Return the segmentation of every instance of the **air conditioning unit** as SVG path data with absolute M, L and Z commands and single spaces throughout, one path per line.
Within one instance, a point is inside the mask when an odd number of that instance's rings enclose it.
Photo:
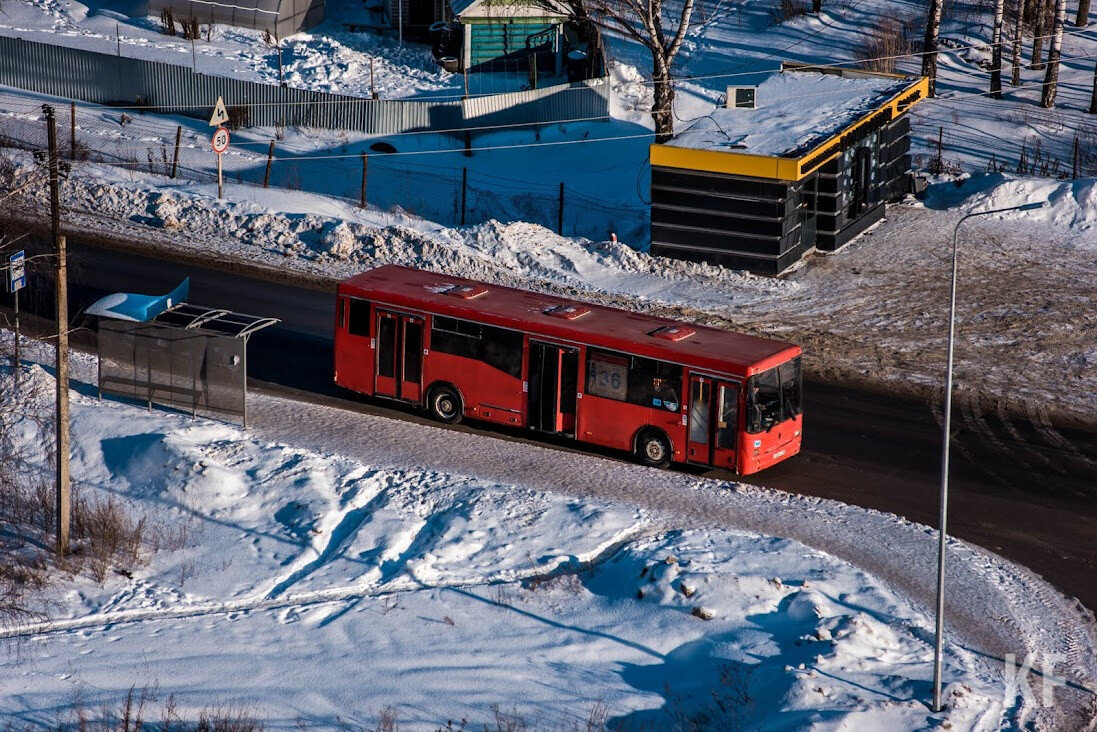
M 756 108 L 756 95 L 757 87 L 744 87 L 728 86 L 726 96 L 726 108 L 731 109 L 752 109 Z

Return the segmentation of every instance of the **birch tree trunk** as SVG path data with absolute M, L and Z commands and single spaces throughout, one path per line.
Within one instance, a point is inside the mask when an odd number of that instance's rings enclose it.
M 1020 84 L 1020 75 L 1022 43 L 1023 23 L 1026 7 L 1026 0 L 1017 0 L 1016 7 L 1016 16 L 1013 36 L 1012 49 L 1012 65 L 1011 86 L 1017 86 Z
M 1056 94 L 1064 26 L 1066 18 L 1066 0 L 1056 0 L 1054 22 L 1048 56 L 1048 66 L 1043 87 L 1041 107 L 1046 108 L 1054 107 Z
M 1002 35 L 1004 19 L 1005 0 L 995 0 L 994 21 L 992 36 L 992 52 L 990 86 L 990 96 L 996 99 L 1002 99 Z
M 1090 0 L 1079 0 L 1078 5 L 1077 13 L 1075 21 L 1075 26 L 1080 27 L 1084 27 L 1088 25 L 1088 18 L 1090 10 Z
M 681 0 L 668 9 L 662 0 L 532 0 L 532 6 L 559 13 L 561 6 L 567 8 L 575 22 L 584 27 L 589 24 L 598 31 L 599 40 L 603 29 L 630 39 L 649 50 L 652 60 L 653 102 L 651 112 L 655 129 L 656 143 L 668 142 L 673 136 L 674 125 L 673 102 L 675 95 L 672 76 L 673 65 L 690 26 L 695 0 Z M 507 5 L 505 0 L 499 4 Z
M 931 0 L 927 15 L 927 22 L 923 48 L 922 69 L 922 75 L 929 78 L 929 97 L 935 96 L 937 68 L 938 39 L 943 7 L 943 0 Z
M 661 58 L 655 57 L 653 80 L 653 98 L 652 115 L 655 127 L 656 143 L 663 143 L 669 141 L 673 136 L 673 107 L 674 91 L 668 66 L 662 62 Z
M 1033 37 L 1033 43 L 1032 52 L 1030 60 L 1030 68 L 1033 70 L 1040 70 L 1044 69 L 1044 65 L 1042 57 L 1043 44 L 1046 31 L 1046 26 L 1047 8 L 1049 0 L 1035 0 L 1036 4 Z
M 1091 114 L 1097 114 L 1097 64 L 1095 64 L 1093 86 L 1090 106 L 1088 112 Z

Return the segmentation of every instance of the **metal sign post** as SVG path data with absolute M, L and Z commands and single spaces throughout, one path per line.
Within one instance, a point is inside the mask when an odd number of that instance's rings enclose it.
M 14 326 L 15 340 L 13 368 L 17 386 L 20 379 L 20 338 L 19 315 L 19 291 L 26 285 L 25 264 L 25 251 L 21 250 L 9 256 L 8 273 L 8 279 L 9 291 L 13 293 L 14 299 Z
M 223 193 L 222 154 L 228 149 L 230 136 L 227 129 L 223 127 L 218 127 L 214 133 L 212 139 L 212 147 L 217 156 L 218 199 L 222 197 Z
M 223 192 L 222 155 L 227 149 L 229 142 L 229 132 L 222 126 L 230 119 L 223 97 L 219 95 L 209 121 L 209 125 L 217 128 L 212 136 L 212 147 L 217 156 L 218 199 L 222 198 Z

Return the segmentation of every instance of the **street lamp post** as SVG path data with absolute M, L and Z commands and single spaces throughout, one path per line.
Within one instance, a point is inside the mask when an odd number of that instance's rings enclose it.
M 933 712 L 939 712 L 942 707 L 942 665 L 944 610 L 944 590 L 949 458 L 954 349 L 958 248 L 958 231 L 963 222 L 973 217 L 1013 211 L 1026 211 L 1047 207 L 1047 201 L 965 214 L 955 225 L 952 243 L 952 268 L 951 277 L 945 396 L 943 420 L 942 456 L 940 486 L 940 512 L 937 580 L 935 648 L 933 694 Z

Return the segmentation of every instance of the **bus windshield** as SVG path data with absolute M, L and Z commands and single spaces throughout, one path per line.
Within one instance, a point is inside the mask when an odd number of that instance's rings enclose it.
M 798 357 L 788 362 L 753 376 L 748 380 L 747 399 L 747 433 L 757 433 L 768 430 L 779 423 L 792 418 L 802 413 L 802 388 L 801 359 Z

